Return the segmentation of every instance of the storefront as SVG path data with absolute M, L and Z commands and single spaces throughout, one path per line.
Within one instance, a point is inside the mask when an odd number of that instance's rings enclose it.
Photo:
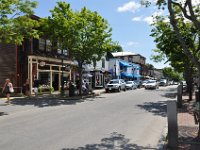
M 64 84 L 65 83 L 66 83 L 73 78 L 72 75 L 71 68 L 68 66 L 72 66 L 74 65 L 72 61 L 68 60 L 63 60 L 63 63 L 62 63 L 60 59 L 51 58 L 38 56 L 28 56 L 28 76 L 30 83 L 30 90 L 33 86 L 33 83 L 34 79 L 38 79 L 40 81 L 40 85 L 45 89 L 46 88 L 53 87 L 55 91 L 61 90 L 61 81 L 63 75 Z M 62 64 L 63 64 L 63 68 L 62 69 Z M 32 92 L 32 90 L 31 90 L 31 94 Z

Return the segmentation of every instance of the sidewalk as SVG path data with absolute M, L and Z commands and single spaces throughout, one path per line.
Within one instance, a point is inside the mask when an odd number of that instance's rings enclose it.
M 106 92 L 105 91 L 104 89 L 95 89 L 94 91 L 93 89 L 93 94 L 88 95 L 80 97 L 81 96 L 77 96 L 69 97 L 68 95 L 65 97 L 60 97 L 59 93 L 49 94 L 38 95 L 36 98 L 35 96 L 29 97 L 12 97 L 11 95 L 11 100 L 10 104 L 8 104 L 6 103 L 7 99 L 5 98 L 0 98 L 0 116 L 7 115 L 18 112 L 28 111 L 32 109 L 45 107 L 52 106 L 65 105 L 70 104 L 74 104 L 82 102 L 84 102 L 84 98 L 98 96 L 102 93 Z M 25 106 L 27 107 L 24 107 Z
M 188 99 L 188 95 L 183 95 L 183 107 L 180 109 L 178 109 L 178 122 L 179 138 L 178 136 L 179 145 L 178 150 L 200 150 L 200 140 L 198 137 L 197 139 L 198 133 L 198 129 L 199 125 L 195 123 L 193 112 L 194 110 L 195 96 L 193 96 L 192 101 L 189 101 Z

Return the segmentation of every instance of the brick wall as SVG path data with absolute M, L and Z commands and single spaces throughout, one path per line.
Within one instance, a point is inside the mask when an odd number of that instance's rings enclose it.
M 10 78 L 14 86 L 15 86 L 16 82 L 16 46 L 12 44 L 0 44 L 0 87 L 2 87 L 6 78 Z

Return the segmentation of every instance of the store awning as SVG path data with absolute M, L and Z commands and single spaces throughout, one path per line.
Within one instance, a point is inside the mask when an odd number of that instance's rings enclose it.
M 137 78 L 141 78 L 142 76 L 139 74 L 133 74 L 133 77 Z
M 124 61 L 119 60 L 121 61 L 119 61 L 120 66 L 127 67 L 131 67 L 132 65 Z
M 132 65 L 135 69 L 140 70 L 141 68 L 139 65 L 132 63 Z
M 132 78 L 133 76 L 131 73 L 123 72 L 121 73 L 121 77 L 123 77 Z

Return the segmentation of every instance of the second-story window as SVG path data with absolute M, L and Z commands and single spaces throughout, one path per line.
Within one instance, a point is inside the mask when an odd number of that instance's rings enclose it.
M 133 60 L 133 58 L 132 57 L 128 57 L 128 62 L 132 62 Z
M 52 45 L 50 40 L 46 40 L 46 51 L 51 51 L 51 47 Z
M 40 50 L 44 51 L 45 49 L 45 40 L 41 38 L 39 40 L 39 50 Z

